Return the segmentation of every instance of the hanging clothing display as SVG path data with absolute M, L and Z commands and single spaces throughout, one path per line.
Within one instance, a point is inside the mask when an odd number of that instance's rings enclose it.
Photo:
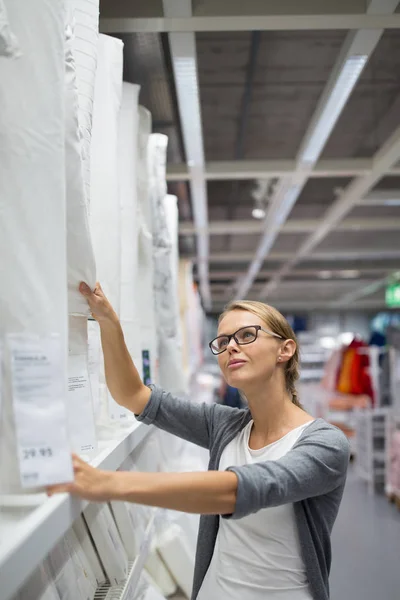
M 0 255 L 7 258 L 0 271 L 0 339 L 3 351 L 2 378 L 2 409 L 0 439 L 1 485 L 3 493 L 18 493 L 24 488 L 72 480 L 72 471 L 66 413 L 67 374 L 67 300 L 64 129 L 65 66 L 64 59 L 64 3 L 60 0 L 38 0 L 34 3 L 17 0 L 5 0 L 10 22 L 21 47 L 21 55 L 17 60 L 1 59 L 0 64 L 0 213 Z M 18 252 L 14 249 L 18 239 Z

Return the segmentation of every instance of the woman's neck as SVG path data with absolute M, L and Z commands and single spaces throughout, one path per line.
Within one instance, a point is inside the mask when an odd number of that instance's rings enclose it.
M 246 396 L 254 424 L 253 425 L 251 435 L 253 442 L 250 447 L 258 446 L 262 447 L 277 440 L 294 428 L 310 420 L 310 416 L 305 412 L 294 405 L 291 397 L 285 386 L 277 382 L 270 382 L 269 384 L 255 387 L 253 389 L 243 390 Z

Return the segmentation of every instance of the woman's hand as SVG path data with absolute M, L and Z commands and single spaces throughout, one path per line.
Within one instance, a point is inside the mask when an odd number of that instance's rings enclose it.
M 47 492 L 48 496 L 59 493 L 68 493 L 93 502 L 106 502 L 113 499 L 113 492 L 115 488 L 113 480 L 116 474 L 114 472 L 102 471 L 91 466 L 77 456 L 73 454 L 74 483 L 62 484 L 48 487 Z
M 93 318 L 97 320 L 100 323 L 106 321 L 118 321 L 118 318 L 113 308 L 104 293 L 98 281 L 93 292 L 85 282 L 81 282 L 79 286 L 79 290 L 86 299 L 89 305 Z

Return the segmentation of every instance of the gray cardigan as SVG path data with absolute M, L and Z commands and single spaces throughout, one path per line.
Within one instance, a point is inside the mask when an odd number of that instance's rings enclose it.
M 239 477 L 235 513 L 221 517 L 238 519 L 267 507 L 293 503 L 303 557 L 308 578 L 310 591 L 314 600 L 329 600 L 329 576 L 331 561 L 330 534 L 337 515 L 343 492 L 349 459 L 349 444 L 342 432 L 321 419 L 317 419 L 307 427 L 293 448 L 282 459 L 229 468 Z M 210 450 L 209 470 L 218 470 L 220 458 L 224 449 L 252 418 L 248 409 L 241 410 L 214 404 L 210 405 L 181 400 L 152 385 L 152 393 L 150 399 L 141 415 L 137 416 L 138 420 L 155 426 Z M 196 599 L 212 558 L 219 525 L 219 515 L 202 515 L 200 520 L 193 587 L 192 600 Z

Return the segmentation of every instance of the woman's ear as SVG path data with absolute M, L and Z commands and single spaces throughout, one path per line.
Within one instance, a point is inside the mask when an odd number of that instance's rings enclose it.
M 293 356 L 295 354 L 296 348 L 296 344 L 293 340 L 289 339 L 284 341 L 280 349 L 278 357 L 278 361 L 281 363 L 285 363 L 289 361 Z

